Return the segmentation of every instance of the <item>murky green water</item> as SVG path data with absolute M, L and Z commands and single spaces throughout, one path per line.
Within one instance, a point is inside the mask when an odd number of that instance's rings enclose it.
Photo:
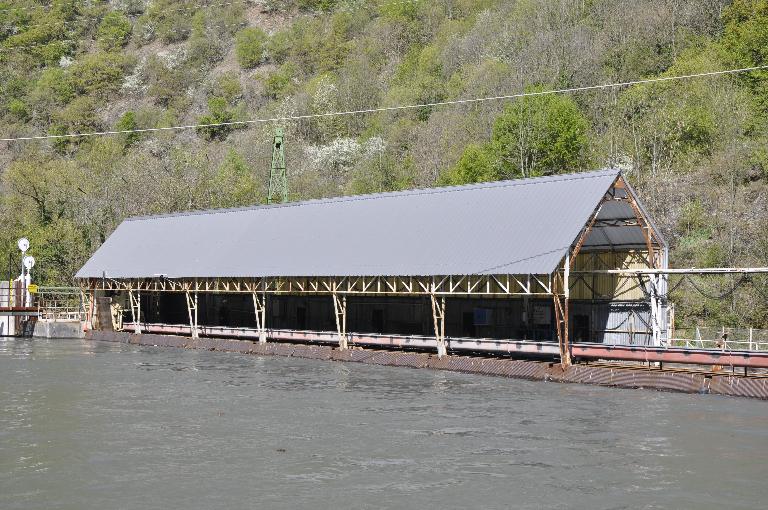
M 531 382 L 443 372 L 271 357 L 151 348 L 73 340 L 0 340 L 0 509 L 305 508 L 768 508 L 768 403 L 742 399 Z

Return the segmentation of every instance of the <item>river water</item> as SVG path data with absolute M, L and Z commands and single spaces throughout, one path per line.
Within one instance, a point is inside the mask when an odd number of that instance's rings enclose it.
M 703 395 L 685 395 L 525 381 L 446 372 L 298 359 L 144 347 L 73 340 L 0 340 L 0 507 L 4 509 L 69 509 L 358 508 L 539 508 L 626 509 L 647 508 L 768 508 L 768 402 Z

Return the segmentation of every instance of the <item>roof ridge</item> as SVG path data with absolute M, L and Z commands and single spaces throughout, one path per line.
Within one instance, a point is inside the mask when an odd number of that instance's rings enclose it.
M 392 197 L 397 197 L 427 195 L 473 190 L 523 186 L 528 185 L 603 177 L 612 173 L 617 175 L 621 173 L 619 169 L 613 168 L 605 168 L 600 170 L 524 178 L 520 179 L 514 179 L 429 188 L 416 188 L 405 190 L 332 197 L 277 204 L 263 204 L 231 208 L 221 208 L 194 210 L 152 215 L 142 215 L 127 218 L 123 221 L 139 221 L 143 220 L 189 216 L 216 214 L 223 214 L 256 210 L 261 210 L 326 204 L 331 203 L 364 201 Z

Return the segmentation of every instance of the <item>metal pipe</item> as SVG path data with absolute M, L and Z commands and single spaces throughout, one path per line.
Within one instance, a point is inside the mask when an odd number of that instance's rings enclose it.
M 580 274 L 607 274 L 630 275 L 641 275 L 645 274 L 654 275 L 679 274 L 749 274 L 768 273 L 768 267 L 743 268 L 727 267 L 719 267 L 715 268 L 695 268 L 663 269 L 622 269 L 600 270 L 591 270 L 573 271 L 573 273 Z

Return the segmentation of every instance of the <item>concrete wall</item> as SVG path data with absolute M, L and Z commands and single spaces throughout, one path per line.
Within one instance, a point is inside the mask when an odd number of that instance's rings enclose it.
M 81 321 L 63 320 L 56 320 L 52 321 L 44 320 L 40 320 L 35 323 L 33 337 L 52 338 L 84 338 L 83 324 Z

